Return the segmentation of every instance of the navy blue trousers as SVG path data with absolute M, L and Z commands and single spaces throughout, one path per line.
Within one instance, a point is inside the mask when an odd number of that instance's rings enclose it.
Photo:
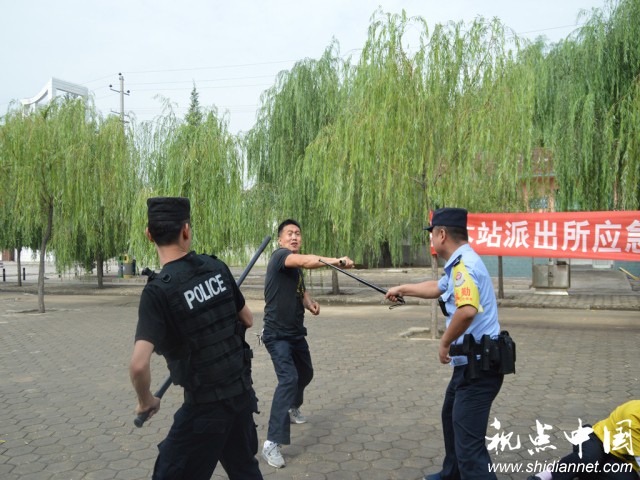
M 486 436 L 491 406 L 502 385 L 504 376 L 491 371 L 485 372 L 480 372 L 480 378 L 469 380 L 465 379 L 466 366 L 456 366 L 446 391 L 442 411 L 442 421 L 445 446 L 445 457 L 440 475 L 442 480 L 495 480 L 497 475 L 489 472 L 488 465 L 492 462 L 486 446 Z
M 257 434 L 251 406 L 238 410 L 223 401 L 196 405 L 184 403 L 174 416 L 174 421 L 167 437 L 158 446 L 159 454 L 156 460 L 153 476 L 153 480 L 210 480 L 216 466 L 220 461 L 230 480 L 263 480 L 256 457 L 257 450 Z
M 290 421 L 288 412 L 289 408 L 299 408 L 303 402 L 305 388 L 311 381 L 313 377 L 313 368 L 308 343 L 304 337 L 286 338 L 276 336 L 266 331 L 263 334 L 263 341 L 271 357 L 278 381 L 272 401 L 268 428 L 267 439 L 276 443 L 286 445 L 290 444 Z

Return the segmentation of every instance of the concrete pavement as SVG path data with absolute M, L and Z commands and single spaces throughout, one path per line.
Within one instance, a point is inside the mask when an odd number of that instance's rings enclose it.
M 182 397 L 175 386 L 165 395 L 161 411 L 140 430 L 133 426 L 134 393 L 128 379 L 127 369 L 133 338 L 141 282 L 109 282 L 109 287 L 98 293 L 91 284 L 66 282 L 47 281 L 46 314 L 36 314 L 37 303 L 32 284 L 20 289 L 0 284 L 0 478 L 10 480 L 149 479 L 157 451 L 155 446 L 164 437 Z M 381 295 L 341 280 L 342 294 L 327 295 L 331 275 L 313 271 L 314 294 L 323 306 L 320 316 L 306 318 L 316 375 L 307 391 L 303 413 L 309 417 L 308 424 L 292 426 L 292 445 L 282 448 L 288 466 L 280 471 L 259 460 L 265 479 L 417 479 L 438 469 L 443 453 L 439 411 L 451 368 L 437 363 L 437 342 L 428 335 L 405 335 L 409 330 L 430 326 L 430 303 L 416 302 L 391 310 L 380 304 Z M 603 288 L 570 291 L 568 295 L 541 295 L 530 291 L 524 280 L 508 282 L 500 312 L 502 326 L 510 331 L 518 346 L 517 374 L 506 377 L 504 387 L 495 402 L 488 436 L 501 441 L 491 457 L 502 468 L 521 469 L 520 473 L 498 473 L 499 479 L 525 479 L 525 470 L 571 451 L 566 437 L 582 423 L 591 423 L 607 415 L 613 407 L 632 398 L 640 398 L 638 339 L 640 331 L 639 293 L 631 283 L 625 293 L 618 293 L 611 280 L 594 282 Z M 260 443 L 264 442 L 270 404 L 276 380 L 269 357 L 250 332 L 247 337 L 254 350 L 254 379 L 262 413 L 256 416 Z M 426 270 L 355 271 L 384 286 L 427 278 L 430 273 Z M 262 325 L 261 272 L 258 268 L 247 280 L 242 288 L 256 317 L 256 332 Z M 546 432 L 557 450 L 536 450 L 536 420 L 553 428 Z M 167 374 L 162 359 L 154 355 L 153 384 L 158 385 Z M 212 478 L 227 478 L 220 466 Z

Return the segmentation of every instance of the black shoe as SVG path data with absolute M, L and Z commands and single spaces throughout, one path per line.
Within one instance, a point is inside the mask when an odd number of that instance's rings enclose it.
M 434 474 L 427 475 L 422 479 L 425 480 L 442 480 L 439 472 Z
M 527 480 L 540 480 L 540 478 L 539 477 L 535 475 L 530 475 L 532 476 L 527 477 Z

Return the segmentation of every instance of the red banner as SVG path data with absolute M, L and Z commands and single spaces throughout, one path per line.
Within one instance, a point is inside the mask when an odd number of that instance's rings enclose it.
M 469 243 L 479 255 L 598 259 L 633 261 L 640 261 L 640 211 L 607 211 L 605 212 L 564 212 L 542 213 L 504 213 L 468 214 L 468 222 Z

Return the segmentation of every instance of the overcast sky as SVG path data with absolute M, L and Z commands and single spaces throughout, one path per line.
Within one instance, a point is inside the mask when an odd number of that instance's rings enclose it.
M 228 111 L 231 132 L 246 131 L 253 126 L 261 92 L 270 87 L 279 71 L 290 69 L 298 59 L 319 57 L 334 38 L 338 41 L 342 56 L 355 55 L 364 45 L 371 16 L 380 5 L 384 12 L 399 13 L 404 9 L 409 16 L 422 16 L 430 26 L 451 21 L 472 21 L 476 16 L 497 17 L 520 36 L 532 38 L 543 35 L 554 42 L 566 37 L 584 21 L 578 19 L 579 11 L 605 7 L 606 0 L 324 0 L 108 0 L 3 0 L 0 9 L 0 67 L 2 74 L 0 93 L 0 116 L 5 114 L 11 101 L 35 96 L 52 76 L 88 87 L 103 115 L 120 110 L 119 94 L 110 90 L 109 85 L 119 89 L 118 73 L 122 72 L 129 95 L 125 97 L 125 111 L 134 113 L 139 121 L 152 119 L 161 113 L 161 102 L 153 97 L 160 94 L 176 104 L 176 114 L 184 116 L 194 81 L 203 107 L 216 105 L 220 111 Z

